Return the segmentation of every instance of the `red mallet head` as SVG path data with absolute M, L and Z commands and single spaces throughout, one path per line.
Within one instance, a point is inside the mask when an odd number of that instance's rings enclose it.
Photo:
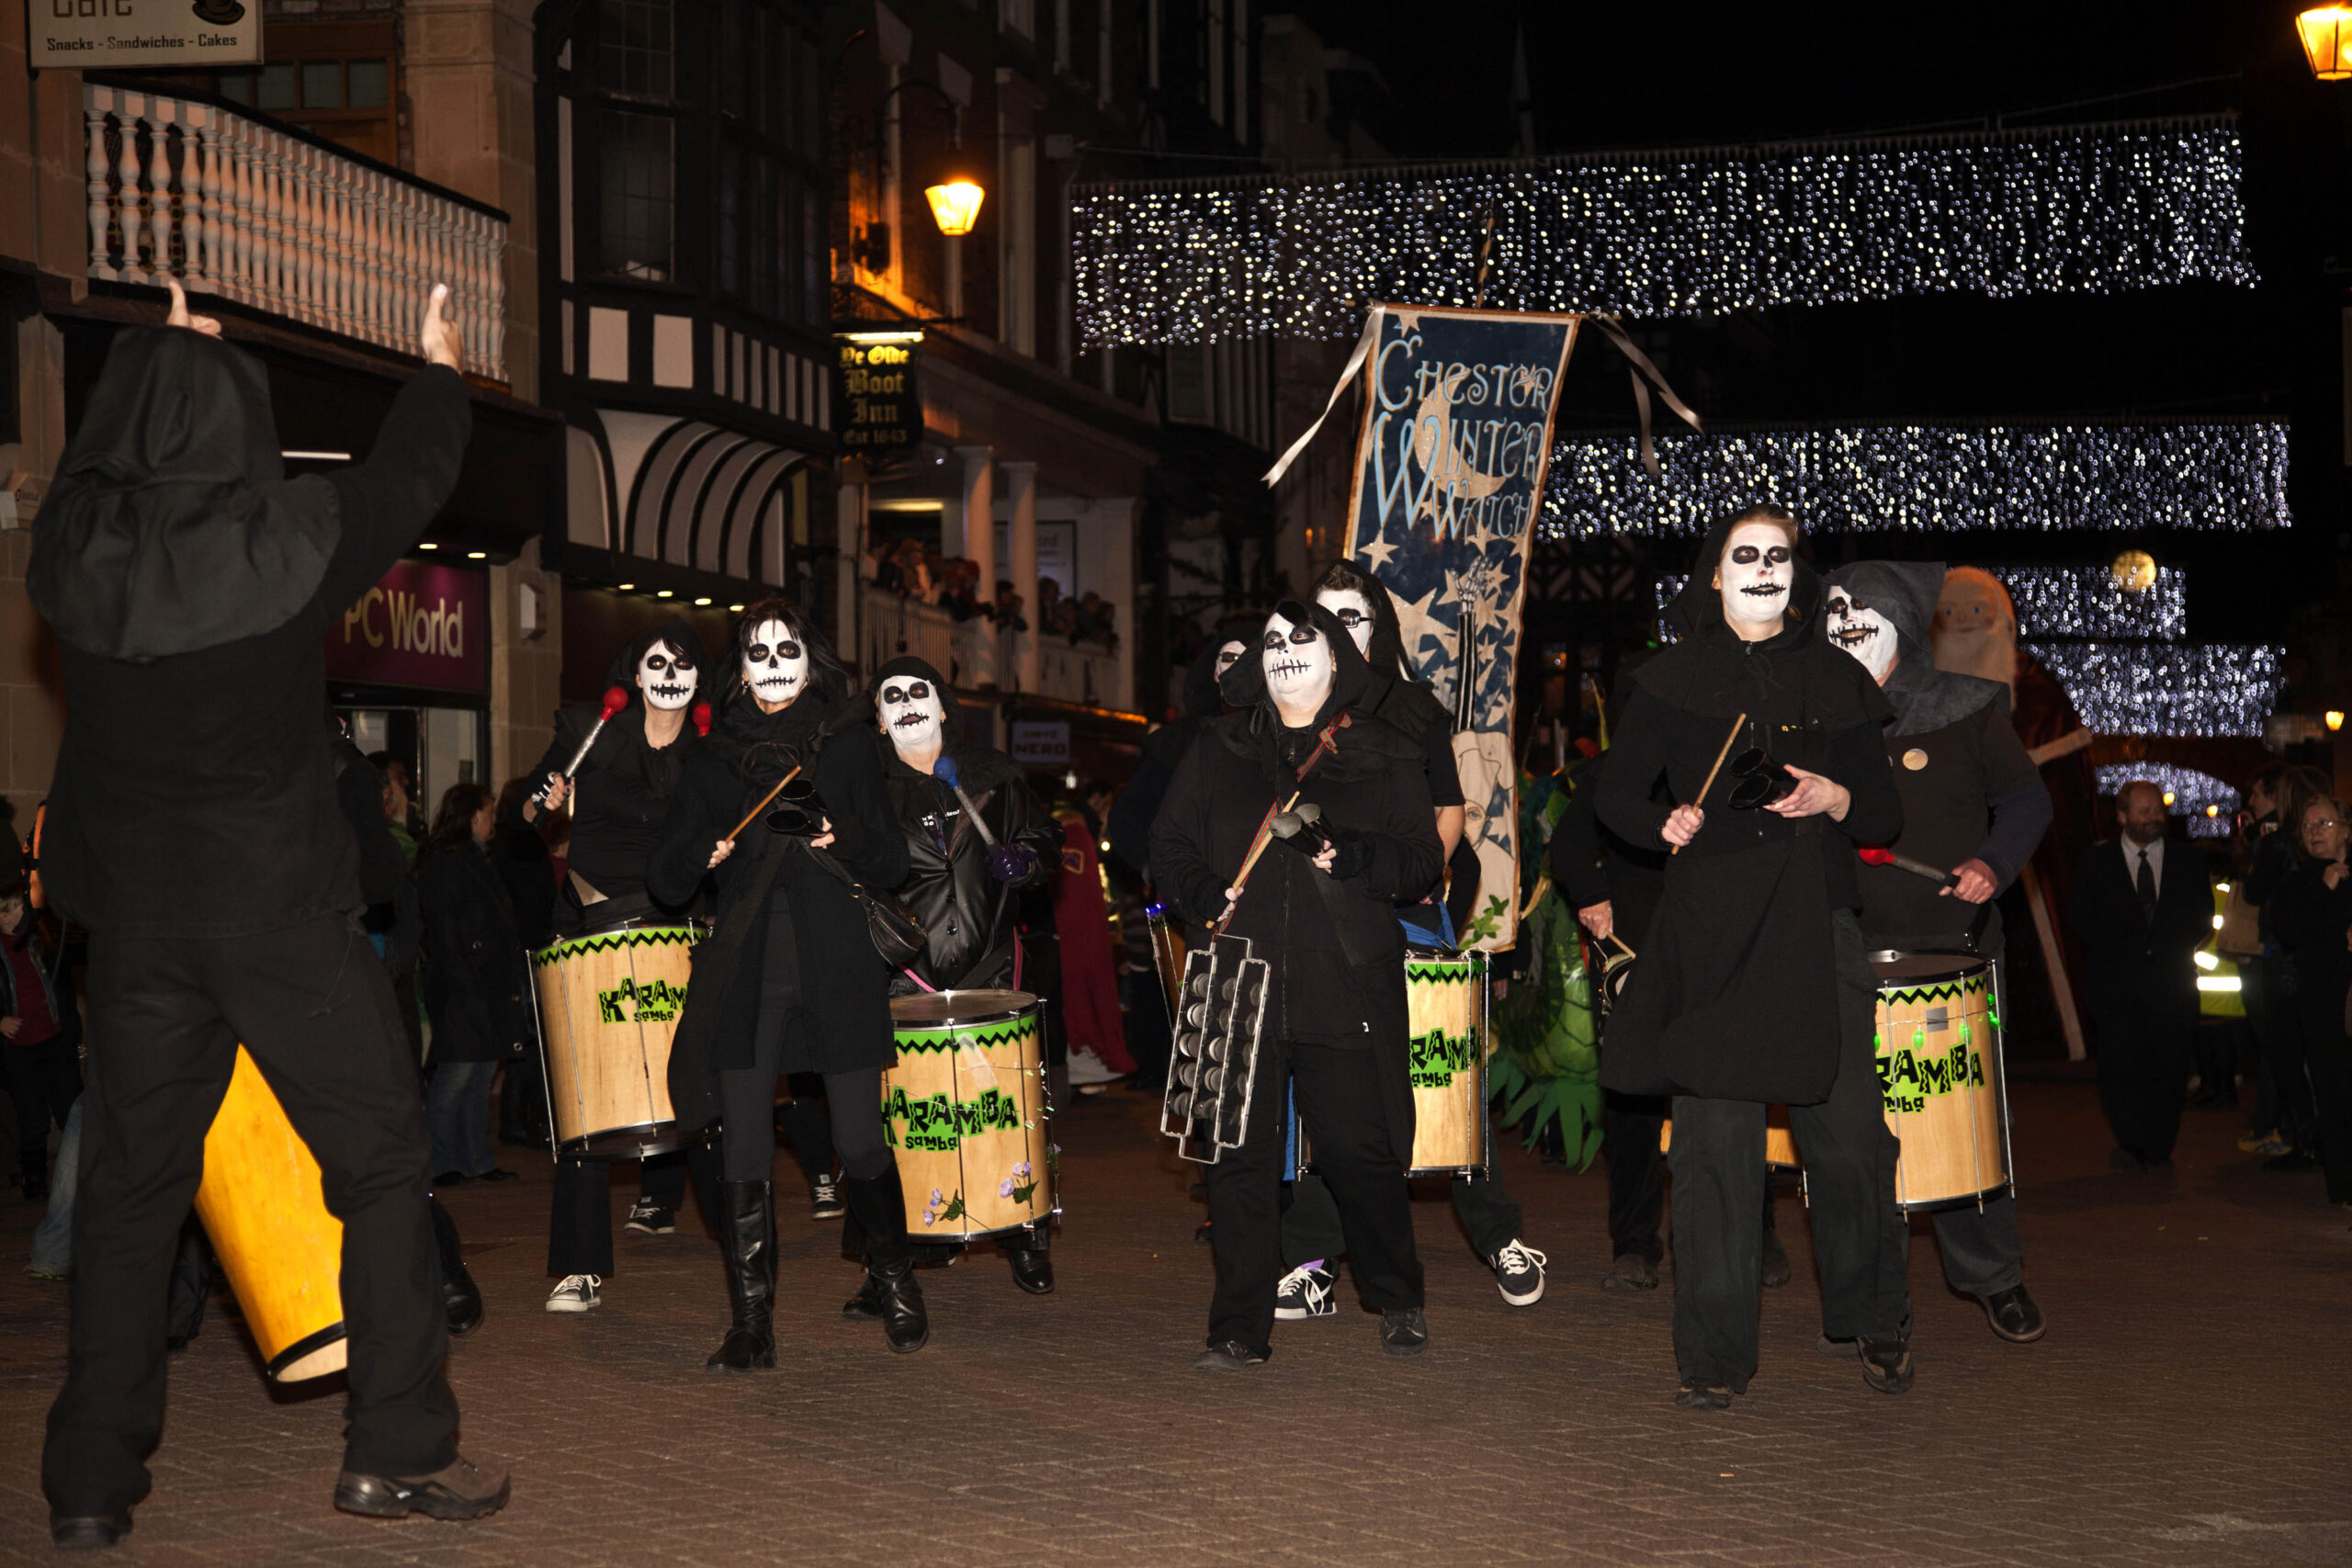
M 1895 858 L 1892 851 L 1883 846 L 1860 846 L 1857 852 L 1863 863 L 1877 866 L 1884 866 L 1894 864 Z
M 710 730 L 712 720 L 712 705 L 707 702 L 698 702 L 693 705 L 691 716 L 699 737 L 707 737 Z
M 601 714 L 602 720 L 608 721 L 626 708 L 629 700 L 629 694 L 624 687 L 616 686 L 609 689 L 604 697 Z

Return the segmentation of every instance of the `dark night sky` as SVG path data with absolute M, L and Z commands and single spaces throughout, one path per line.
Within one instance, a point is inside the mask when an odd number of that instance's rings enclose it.
M 1691 146 L 1917 130 L 1957 132 L 2236 109 L 2246 144 L 2249 234 L 2264 283 L 2257 290 L 2193 285 L 2119 296 L 2055 295 L 1997 302 L 1962 296 L 1744 313 L 1732 319 L 1657 325 L 1645 340 L 1709 418 L 1812 423 L 1890 418 L 2256 415 L 2292 418 L 2292 536 L 2247 550 L 2219 537 L 2142 541 L 2190 569 L 2192 635 L 2232 638 L 2268 636 L 2279 604 L 2267 572 L 2330 589 L 2344 512 L 2342 329 L 2351 240 L 2352 85 L 2312 80 L 2293 35 L 2294 6 L 2269 0 L 2164 0 L 2135 6 L 2054 0 L 1907 6 L 1820 0 L 1800 5 L 1513 4 L 1507 0 L 1305 0 L 1298 7 L 1330 43 L 1362 55 L 1380 72 L 1395 101 L 1372 129 L 1403 158 L 1509 155 L 1515 143 L 1509 93 L 1514 36 L 1525 21 L 1538 151 Z M 1622 365 L 1600 352 L 1577 355 L 1564 425 L 1623 426 L 1631 420 Z M 2013 558 L 2082 546 L 2022 540 Z

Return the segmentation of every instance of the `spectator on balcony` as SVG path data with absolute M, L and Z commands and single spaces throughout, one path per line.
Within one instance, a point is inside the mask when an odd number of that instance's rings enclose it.
M 1047 632 L 1062 632 L 1062 618 L 1066 604 L 1057 581 L 1049 577 L 1040 577 L 1037 585 L 1038 605 L 1037 622 L 1041 629 Z
M 963 558 L 950 558 L 946 563 L 946 580 L 938 604 L 957 622 L 969 620 L 979 612 L 978 567 L 974 562 Z
M 1000 628 L 1021 632 L 1029 631 L 1029 625 L 1023 615 L 1024 599 L 1014 591 L 1011 581 L 1000 580 L 997 584 L 992 614 Z

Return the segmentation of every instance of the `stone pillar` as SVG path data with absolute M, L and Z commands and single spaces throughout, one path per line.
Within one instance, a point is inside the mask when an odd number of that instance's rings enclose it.
M 1039 640 L 1046 631 L 1037 616 L 1040 601 L 1036 528 L 1037 466 L 1034 461 L 1009 461 L 1002 464 L 1010 502 L 1007 574 L 1030 604 L 1030 631 L 1017 638 L 1015 657 L 1018 690 L 1035 694 L 1040 687 L 1041 663 Z
M 491 749 L 487 779 L 493 785 L 522 772 L 542 756 L 553 735 L 553 715 L 560 703 L 562 581 L 559 575 L 540 570 L 538 540 L 532 539 L 510 564 L 490 569 L 491 638 Z M 520 624 L 521 597 L 526 587 L 537 594 L 538 627 L 527 635 Z
M 977 566 L 983 596 L 992 596 L 999 574 L 994 547 L 994 448 L 984 445 L 954 448 L 964 466 L 961 507 L 963 521 L 962 554 Z M 968 685 L 977 688 L 995 687 L 999 682 L 998 640 L 985 636 L 972 639 L 974 648 L 973 668 L 964 675 Z
M 871 672 L 864 642 L 863 608 L 865 531 L 870 488 L 863 479 L 865 466 L 861 459 L 853 459 L 843 467 L 854 479 L 847 479 L 839 488 L 835 517 L 837 560 L 835 592 L 839 651 L 854 665 L 860 677 Z

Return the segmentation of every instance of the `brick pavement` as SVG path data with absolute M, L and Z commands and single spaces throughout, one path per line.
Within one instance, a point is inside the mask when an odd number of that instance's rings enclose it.
M 2267 1175 L 2231 1147 L 2235 1118 L 2192 1113 L 2176 1180 L 2112 1175 L 2090 1085 L 2039 1080 L 2017 1091 L 2030 1278 L 2054 1326 L 2034 1348 L 1996 1342 L 1974 1304 L 1943 1290 L 1930 1239 L 1914 1247 L 1918 1385 L 1892 1400 L 1810 1349 L 1818 1317 L 1797 1199 L 1783 1197 L 1781 1221 L 1799 1277 L 1765 1301 L 1764 1362 L 1750 1395 L 1722 1416 L 1671 1407 L 1670 1288 L 1637 1300 L 1604 1294 L 1603 1179 L 1543 1167 L 1511 1145 L 1505 1170 L 1553 1267 L 1546 1299 L 1521 1312 L 1501 1303 L 1441 1198 L 1417 1205 L 1435 1346 L 1417 1363 L 1388 1362 L 1367 1314 L 1279 1327 L 1274 1361 L 1244 1378 L 1193 1374 L 1210 1275 L 1182 1168 L 1151 1140 L 1142 1096 L 1084 1100 L 1062 1119 L 1067 1216 L 1054 1297 L 1020 1296 L 992 1253 L 926 1273 L 933 1343 L 906 1359 L 834 1314 L 857 1275 L 797 1201 L 784 1206 L 778 1371 L 733 1380 L 702 1373 L 726 1310 L 713 1249 L 696 1235 L 625 1240 L 604 1308 L 580 1318 L 540 1311 L 547 1168 L 512 1153 L 526 1181 L 451 1194 L 492 1316 L 453 1356 L 469 1450 L 514 1465 L 516 1500 L 497 1520 L 470 1526 L 349 1520 L 326 1506 L 339 1450 L 339 1386 L 271 1392 L 222 1314 L 173 1366 L 170 1425 L 125 1562 L 543 1563 L 1514 1563 L 2317 1564 L 2352 1562 L 2352 1471 L 2339 1407 L 2351 1352 L 2352 1217 L 2321 1204 L 2317 1178 Z M 8 1195 L 0 1219 L 0 1559 L 47 1556 L 36 1465 L 42 1414 L 61 1377 L 65 1293 L 21 1273 L 33 1208 Z

